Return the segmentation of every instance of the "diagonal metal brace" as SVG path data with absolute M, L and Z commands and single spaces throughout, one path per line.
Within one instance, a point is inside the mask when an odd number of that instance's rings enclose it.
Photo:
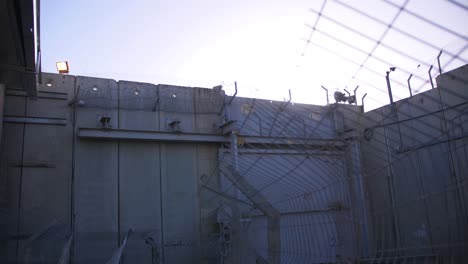
M 267 235 L 269 263 L 272 264 L 279 264 L 280 262 L 281 241 L 280 234 L 280 212 L 260 193 L 240 174 L 229 165 L 220 166 L 221 173 L 236 187 L 261 211 L 267 216 Z

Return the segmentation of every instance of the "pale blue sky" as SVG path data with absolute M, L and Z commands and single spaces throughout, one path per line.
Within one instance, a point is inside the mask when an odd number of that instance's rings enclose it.
M 329 34 L 368 53 L 375 44 L 323 18 L 318 23 L 318 31 L 314 32 L 311 39 L 312 44 L 305 46 L 311 30 L 307 25 L 314 25 L 317 15 L 309 9 L 320 10 L 323 0 L 276 1 L 252 0 L 227 1 L 219 0 L 181 1 L 140 0 L 130 1 L 92 0 L 60 1 L 41 1 L 41 27 L 42 65 L 44 71 L 55 72 L 55 61 L 69 60 L 72 74 L 126 80 L 203 87 L 212 87 L 223 83 L 228 94 L 233 92 L 233 82 L 238 80 L 240 96 L 256 97 L 281 100 L 291 91 L 295 102 L 325 104 L 326 100 L 320 84 L 330 88 L 332 92 L 337 88 L 360 86 L 358 97 L 367 92 L 368 106 L 373 108 L 388 102 L 384 74 L 388 67 L 393 65 L 401 68 L 392 74 L 392 79 L 406 84 L 407 72 L 412 72 L 426 79 L 428 64 L 435 64 L 438 50 L 410 39 L 395 31 L 390 31 L 384 39 L 383 43 L 419 59 L 415 61 L 395 53 L 381 46 L 375 50 L 374 56 L 393 64 L 388 65 L 374 58 L 367 61 L 366 66 L 382 75 L 377 75 L 366 69 L 361 70 L 355 79 L 351 78 L 367 55 L 325 36 Z M 408 10 L 415 12 L 462 35 L 465 39 L 434 27 L 403 12 L 394 25 L 449 52 L 456 53 L 467 45 L 468 27 L 468 12 L 445 0 L 411 0 L 406 6 Z M 376 39 L 383 33 L 385 27 L 353 12 L 334 0 L 328 0 L 324 10 L 325 15 Z M 341 0 L 348 4 L 388 22 L 394 17 L 398 9 L 381 0 Z M 408 89 L 392 82 L 396 99 L 408 96 Z M 446 70 L 463 65 L 463 61 L 455 60 Z M 415 77 L 413 87 L 417 87 L 423 82 Z M 468 61 L 468 49 L 459 56 Z M 444 54 L 441 62 L 449 60 L 451 56 Z M 404 0 L 389 0 L 400 5 Z M 332 50 L 340 55 L 331 54 L 326 49 Z M 429 89 L 427 84 L 422 90 Z M 422 62 L 421 67 L 415 67 Z

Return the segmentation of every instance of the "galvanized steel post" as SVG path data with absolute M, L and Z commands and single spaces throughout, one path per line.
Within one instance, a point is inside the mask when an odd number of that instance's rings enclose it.
M 351 141 L 349 148 L 350 148 L 349 159 L 350 158 L 352 162 L 351 171 L 352 176 L 356 181 L 356 202 L 355 206 L 357 206 L 359 221 L 358 223 L 360 227 L 360 237 L 359 241 L 360 251 L 361 256 L 366 258 L 370 256 L 369 229 L 367 217 L 368 212 L 365 191 L 364 182 L 362 173 L 361 160 L 361 152 L 359 140 L 357 138 Z

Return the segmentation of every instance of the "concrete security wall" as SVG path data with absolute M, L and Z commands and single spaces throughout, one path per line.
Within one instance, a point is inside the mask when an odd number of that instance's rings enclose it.
M 372 241 L 374 256 L 418 255 L 433 256 L 466 256 L 468 229 L 467 171 L 468 157 L 467 135 L 468 127 L 468 65 L 437 77 L 437 88 L 414 96 L 366 113 L 358 124 L 359 130 L 363 135 L 360 141 L 362 152 L 364 179 L 366 183 L 369 207 L 368 215 L 372 225 Z M 456 262 L 463 261 L 455 258 Z
M 219 135 L 234 130 L 240 131 L 240 145 L 249 144 L 244 138 L 279 138 L 280 142 L 266 142 L 262 145 L 289 144 L 286 138 L 295 139 L 300 143 L 308 138 L 335 139 L 336 131 L 334 108 L 241 98 L 225 97 L 223 90 L 170 86 L 67 75 L 43 74 L 43 81 L 36 99 L 27 98 L 24 92 L 10 88 L 6 90 L 2 154 L 2 194 L 5 202 L 3 206 L 7 220 L 3 229 L 7 237 L 1 256 L 2 262 L 55 261 L 59 258 L 69 237 L 73 234 L 70 251 L 72 263 L 103 263 L 109 259 L 130 229 L 134 231 L 128 240 L 123 262 L 134 263 L 216 263 L 219 259 L 217 240 L 219 236 L 217 213 L 221 201 L 219 195 L 205 188 L 207 182 L 217 190 L 221 187 L 217 168 L 223 145 L 219 143 L 143 141 L 113 138 L 86 138 L 78 136 L 82 129 L 94 129 L 98 131 L 119 131 L 123 133 L 162 132 L 178 135 Z M 305 162 L 295 181 L 310 177 L 310 181 L 321 181 L 307 174 L 307 170 L 322 170 L 336 166 L 337 178 L 344 171 L 342 154 L 330 160 L 311 159 Z M 328 206 L 339 198 L 330 198 L 315 204 L 300 202 L 289 209 L 289 213 Z M 290 164 L 306 159 L 304 155 L 291 156 L 287 152 L 271 156 L 274 162 Z M 256 154 L 246 152 L 241 160 L 241 166 L 246 166 Z M 331 232 L 336 234 L 334 216 L 326 216 Z M 334 257 L 334 250 L 322 256 L 323 261 Z M 330 239 L 328 234 L 316 240 L 317 244 Z M 269 197 L 279 191 L 271 189 L 265 194 Z M 285 232 L 286 247 L 291 233 Z M 290 206 L 284 205 L 279 208 L 283 212 Z M 279 173 L 290 169 L 287 164 Z M 306 188 L 305 193 L 309 193 L 313 188 Z
M 274 252 L 282 263 L 319 263 L 412 256 L 462 256 L 466 249 L 468 209 L 467 182 L 468 150 L 466 145 L 468 97 L 467 66 L 437 77 L 438 88 L 366 113 L 359 106 L 339 104 L 319 106 L 228 96 L 219 88 L 207 89 L 142 83 L 76 76 L 45 74 L 36 99 L 27 98 L 24 91 L 7 87 L 5 93 L 0 168 L 1 241 L 0 263 L 55 263 L 66 249 L 66 243 L 73 234 L 70 252 L 72 263 L 106 263 L 116 251 L 129 230 L 134 230 L 127 242 L 122 263 L 259 263 L 271 257 L 268 218 L 261 207 L 267 204 L 279 215 L 279 252 Z M 226 166 L 232 166 L 251 190 L 247 193 L 219 170 Z M 264 204 L 255 204 L 253 196 L 260 196 Z
M 106 263 L 130 228 L 134 231 L 128 242 L 123 262 L 132 263 L 163 263 L 213 262 L 208 250 L 202 253 L 202 243 L 215 229 L 215 216 L 202 216 L 203 212 L 209 210 L 210 204 L 202 201 L 213 196 L 198 188 L 200 175 L 211 175 L 215 171 L 218 146 L 211 144 L 142 142 L 115 140 L 82 139 L 76 135 L 79 128 L 101 128 L 100 117 L 111 117 L 107 129 L 142 131 L 174 131 L 168 124 L 171 120 L 180 120 L 179 131 L 195 133 L 212 133 L 217 130 L 218 114 L 224 99 L 222 92 L 213 90 L 148 84 L 86 77 L 49 74 L 44 74 L 37 99 L 33 100 L 27 97 L 23 91 L 8 89 L 6 93 L 1 166 L 2 192 L 2 208 L 8 217 L 2 229 L 8 238 L 3 241 L 0 263 L 38 261 L 56 263 L 70 234 L 74 234 L 71 252 L 73 263 Z
M 2 194 L 6 201 L 7 222 L 6 231 L 7 239 L 2 240 L 2 262 L 6 263 L 15 260 L 17 255 L 21 255 L 24 261 L 33 258 L 32 256 L 42 251 L 50 251 L 50 258 L 58 258 L 62 246 L 65 241 L 64 237 L 57 234 L 69 234 L 71 213 L 70 209 L 71 201 L 72 150 L 73 129 L 70 121 L 72 114 L 66 102 L 73 97 L 73 78 L 61 75 L 56 81 L 56 86 L 53 90 L 45 85 L 41 91 L 39 100 L 32 100 L 26 97 L 22 91 L 6 90 L 3 137 L 2 141 L 1 176 L 5 190 Z M 45 244 L 37 244 L 32 248 L 24 248 L 36 242 L 26 240 L 30 235 L 42 230 L 55 223 L 57 219 L 61 220 L 60 224 L 55 224 L 56 232 L 47 236 L 51 243 Z M 24 117 L 32 117 L 35 122 L 28 122 Z M 50 124 L 40 123 L 50 121 Z

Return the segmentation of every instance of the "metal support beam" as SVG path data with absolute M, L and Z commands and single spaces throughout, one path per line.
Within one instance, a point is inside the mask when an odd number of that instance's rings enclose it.
M 253 205 L 247 202 L 236 197 L 234 197 L 226 193 L 215 189 L 205 184 L 202 185 L 202 187 L 217 195 L 222 197 L 230 201 L 235 201 L 233 202 L 239 203 L 252 207 Z
M 330 206 L 331 207 L 326 208 L 316 209 L 312 209 L 295 211 L 291 211 L 281 212 L 280 214 L 281 216 L 300 215 L 320 214 L 326 213 L 328 213 L 326 212 L 333 213 L 339 212 L 344 210 L 348 210 L 351 208 L 338 208 Z M 263 214 L 257 213 L 259 214 L 254 214 L 250 216 L 252 217 L 265 217 L 265 215 Z
M 83 138 L 114 140 L 126 140 L 149 141 L 185 142 L 224 143 L 230 143 L 231 139 L 229 135 L 226 136 L 218 134 L 177 133 L 170 132 L 150 131 L 139 131 L 133 130 L 111 129 L 84 128 L 78 128 L 78 137 Z M 265 145 L 269 144 L 282 145 L 299 145 L 306 148 L 309 147 L 321 147 L 333 149 L 346 146 L 345 142 L 341 140 L 329 139 L 315 139 L 297 138 L 275 137 L 245 136 L 237 135 L 238 144 L 254 144 Z
M 239 189 L 257 208 L 267 216 L 267 238 L 269 262 L 271 264 L 279 264 L 280 262 L 281 241 L 280 234 L 280 214 L 267 199 L 252 186 L 244 177 L 234 170 L 232 166 L 226 165 L 228 166 L 220 166 L 220 170 L 223 175 L 231 181 L 233 185 Z
M 19 123 L 34 124 L 55 125 L 66 125 L 68 121 L 64 118 L 52 118 L 32 117 L 27 117 L 9 116 L 5 116 L 3 120 L 6 123 Z
M 229 143 L 229 138 L 221 135 L 211 134 L 180 133 L 168 132 L 144 131 L 108 129 L 82 128 L 78 128 L 78 137 L 81 138 L 100 139 L 113 140 L 125 140 L 148 141 L 155 141 L 178 142 L 192 142 L 215 143 Z
M 299 145 L 305 147 L 318 146 L 329 147 L 332 149 L 338 147 L 343 147 L 347 145 L 344 141 L 336 139 L 318 139 L 298 138 L 276 137 L 270 137 L 248 136 L 243 136 L 239 135 L 238 138 L 239 142 L 242 141 L 242 144 L 257 144 L 266 145 L 270 144 L 279 145 L 286 145 L 290 146 Z
M 325 156 L 323 155 L 330 156 L 343 155 L 344 151 L 336 149 L 332 150 L 312 149 L 314 150 L 299 150 L 284 148 L 251 148 L 253 149 L 245 148 L 241 148 L 243 149 L 238 149 L 238 153 L 243 154 L 251 154 L 274 155 L 306 155 L 311 156 L 316 155 Z M 225 153 L 229 153 L 232 152 L 228 149 L 221 149 L 219 150 Z
M 68 100 L 67 93 L 56 92 L 44 91 L 39 91 L 37 94 L 37 98 L 44 99 L 45 99 Z M 27 97 L 28 95 L 25 91 L 19 90 L 7 89 L 4 93 L 8 96 L 10 96 Z

